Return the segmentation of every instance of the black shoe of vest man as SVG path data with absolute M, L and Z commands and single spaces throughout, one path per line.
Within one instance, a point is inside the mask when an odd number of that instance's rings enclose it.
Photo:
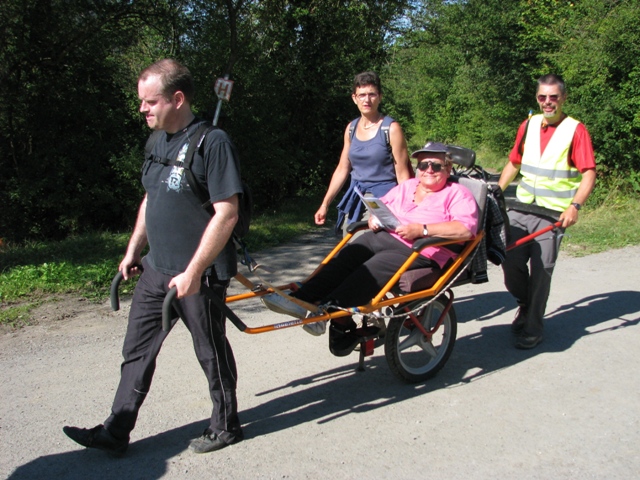
M 242 434 L 236 435 L 234 439 L 231 443 L 226 443 L 215 434 L 211 429 L 207 428 L 200 437 L 190 440 L 189 449 L 196 453 L 207 453 L 219 450 L 233 444 L 238 443 L 243 440 Z
M 70 438 L 77 443 L 85 447 L 103 450 L 114 456 L 121 456 L 126 452 L 129 443 L 129 439 L 117 439 L 101 424 L 89 429 L 67 426 L 63 427 L 63 432 Z
M 519 308 L 511 325 L 512 334 L 518 337 L 522 335 L 524 330 L 524 325 L 526 321 L 526 310 L 523 306 L 519 307 Z
M 533 335 L 531 336 L 524 334 L 517 338 L 515 345 L 516 348 L 521 349 L 531 349 L 535 348 L 538 344 L 542 342 L 544 336 L 540 335 Z

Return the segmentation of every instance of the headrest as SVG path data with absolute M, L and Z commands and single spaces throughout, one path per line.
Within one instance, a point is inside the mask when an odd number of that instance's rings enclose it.
M 476 155 L 475 151 L 467 148 L 453 145 L 448 145 L 447 147 L 450 154 L 452 158 L 453 163 L 461 166 L 466 168 L 470 168 L 475 165 Z

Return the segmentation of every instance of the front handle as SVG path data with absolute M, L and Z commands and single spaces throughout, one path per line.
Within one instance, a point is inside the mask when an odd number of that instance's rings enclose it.
M 110 295 L 111 307 L 113 311 L 118 311 L 120 306 L 119 301 L 118 289 L 121 282 L 124 277 L 122 272 L 118 271 L 114 277 L 111 284 L 110 291 Z
M 165 332 L 167 332 L 171 329 L 172 311 L 172 302 L 176 299 L 177 295 L 177 287 L 174 286 L 170 289 L 165 298 L 163 303 L 162 312 L 162 327 Z

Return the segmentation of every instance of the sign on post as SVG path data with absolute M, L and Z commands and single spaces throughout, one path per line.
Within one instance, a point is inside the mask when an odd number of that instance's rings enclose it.
M 222 101 L 229 101 L 233 85 L 233 81 L 229 79 L 229 75 L 225 75 L 225 78 L 218 78 L 214 86 L 214 90 L 218 98 L 218 101 L 213 121 L 213 125 L 217 125 L 221 108 Z
M 218 78 L 215 83 L 214 90 L 218 98 L 222 100 L 229 101 L 230 99 L 232 89 L 233 85 L 233 81 L 226 78 Z

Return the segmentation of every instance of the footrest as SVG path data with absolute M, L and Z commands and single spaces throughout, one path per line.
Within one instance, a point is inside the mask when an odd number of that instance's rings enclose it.
M 380 330 L 379 327 L 370 326 L 353 329 L 345 332 L 341 331 L 334 325 L 330 325 L 329 332 L 329 348 L 332 354 L 336 356 L 345 356 L 349 354 L 354 350 L 356 346 L 367 342 L 376 338 Z
M 361 338 L 361 341 L 365 341 L 377 337 L 380 331 L 380 328 L 375 326 L 367 326 L 358 328 L 353 331 L 354 334 Z

